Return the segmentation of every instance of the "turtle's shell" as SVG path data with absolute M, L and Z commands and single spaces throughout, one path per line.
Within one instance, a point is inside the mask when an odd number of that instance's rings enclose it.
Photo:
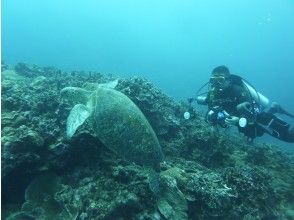
M 145 165 L 155 167 L 159 166 L 159 162 L 163 160 L 163 154 L 158 140 L 155 133 L 146 118 L 141 111 L 127 96 L 120 92 L 113 89 L 103 88 L 99 88 L 93 92 L 87 105 L 91 110 L 91 114 L 88 121 L 91 123 L 96 134 L 103 144 L 115 152 L 120 156 L 128 160 L 141 165 Z

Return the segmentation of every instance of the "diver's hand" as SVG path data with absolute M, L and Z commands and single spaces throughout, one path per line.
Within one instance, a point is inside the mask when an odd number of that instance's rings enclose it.
M 239 119 L 239 117 L 233 116 L 230 117 L 225 119 L 226 124 L 231 125 L 238 125 Z

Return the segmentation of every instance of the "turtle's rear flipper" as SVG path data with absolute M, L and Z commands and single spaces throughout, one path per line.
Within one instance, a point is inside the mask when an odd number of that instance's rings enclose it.
M 68 138 L 71 138 L 74 134 L 79 126 L 83 124 L 88 117 L 89 117 L 90 113 L 88 109 L 85 105 L 81 104 L 76 104 L 72 109 L 67 119 L 67 127 L 66 131 Z

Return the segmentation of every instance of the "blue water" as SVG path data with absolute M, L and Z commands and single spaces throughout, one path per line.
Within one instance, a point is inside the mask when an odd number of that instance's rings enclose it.
M 211 71 L 215 66 L 223 64 L 227 65 L 233 73 L 241 75 L 253 84 L 261 92 L 272 100 L 279 102 L 290 112 L 294 112 L 294 2 L 290 0 L 245 0 L 197 0 L 86 0 L 82 1 L 74 0 L 52 0 L 48 1 L 32 0 L 2 0 L 2 59 L 7 63 L 12 65 L 20 61 L 45 66 L 49 65 L 58 67 L 64 70 L 94 70 L 104 73 L 111 73 L 121 76 L 144 76 L 152 81 L 169 95 L 178 99 L 185 99 L 194 95 L 197 89 L 208 80 Z

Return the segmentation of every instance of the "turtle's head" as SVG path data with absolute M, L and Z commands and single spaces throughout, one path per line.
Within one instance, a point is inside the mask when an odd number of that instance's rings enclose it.
M 63 88 L 60 93 L 62 98 L 68 100 L 72 100 L 72 96 L 74 95 L 76 87 L 65 87 L 67 88 Z
M 91 92 L 81 88 L 75 87 L 66 87 L 62 89 L 60 93 L 62 98 L 73 102 L 76 103 L 80 103 L 84 104 L 88 101 L 89 97 L 91 94 Z

